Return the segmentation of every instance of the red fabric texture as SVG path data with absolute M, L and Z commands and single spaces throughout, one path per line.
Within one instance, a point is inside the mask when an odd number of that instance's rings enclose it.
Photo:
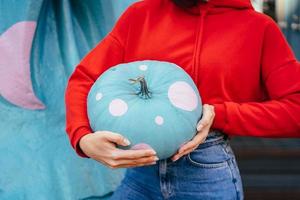
M 206 3 L 202 3 L 197 7 L 190 10 L 183 10 L 179 8 L 169 0 L 144 0 L 136 3 L 129 7 L 119 19 L 112 31 L 79 63 L 69 80 L 65 95 L 66 109 L 66 129 L 72 145 L 80 156 L 87 157 L 78 147 L 78 142 L 83 135 L 92 132 L 87 115 L 87 95 L 93 83 L 106 69 L 120 63 L 142 60 L 156 60 L 172 62 L 180 66 L 192 77 L 200 92 L 204 103 L 214 105 L 216 116 L 212 128 L 218 129 L 230 135 L 266 137 L 300 137 L 300 65 L 276 23 L 266 15 L 255 12 L 249 0 L 211 0 Z

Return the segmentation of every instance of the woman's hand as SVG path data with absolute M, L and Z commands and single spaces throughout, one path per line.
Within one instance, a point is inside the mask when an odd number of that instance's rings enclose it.
M 211 126 L 213 122 L 215 116 L 214 107 L 210 105 L 206 104 L 204 105 L 203 106 L 203 115 L 202 119 L 198 122 L 197 127 L 197 133 L 192 140 L 186 143 L 182 146 L 180 148 L 178 151 L 178 153 L 173 156 L 172 159 L 174 162 L 180 158 L 181 157 L 191 152 L 197 148 L 200 144 L 204 142 L 209 132 Z
M 82 137 L 79 142 L 79 146 L 84 153 L 91 158 L 114 169 L 117 168 L 125 168 L 142 166 L 155 164 L 158 159 L 155 151 L 151 149 L 133 150 L 123 150 L 116 147 L 116 144 L 124 146 L 127 146 L 131 143 L 125 138 L 119 134 L 107 131 L 99 131 L 97 132 L 88 134 Z

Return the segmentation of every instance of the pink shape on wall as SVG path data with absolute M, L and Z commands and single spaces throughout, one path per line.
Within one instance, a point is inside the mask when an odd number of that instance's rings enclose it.
M 36 21 L 23 21 L 17 23 L 13 25 L 0 36 L 0 94 L 8 101 L 13 104 L 23 108 L 35 110 L 40 109 L 44 109 L 45 105 L 38 99 L 34 93 L 30 73 L 30 58 L 32 43 L 34 35 L 36 28 Z

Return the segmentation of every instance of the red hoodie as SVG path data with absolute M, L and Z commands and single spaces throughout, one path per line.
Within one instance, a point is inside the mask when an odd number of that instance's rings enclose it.
M 87 95 L 91 86 L 99 76 L 110 67 L 120 63 L 149 59 L 173 62 L 182 67 L 194 80 L 201 94 L 204 103 L 214 105 L 216 116 L 212 127 L 218 129 L 229 135 L 235 135 L 265 137 L 300 137 L 300 66 L 281 32 L 274 21 L 266 15 L 255 12 L 249 0 L 211 0 L 207 3 L 202 3 L 198 6 L 190 10 L 182 10 L 169 0 L 144 0 L 131 5 L 120 18 L 113 29 L 78 65 L 69 80 L 65 96 L 67 121 L 66 129 L 72 145 L 80 156 L 85 156 L 78 147 L 78 142 L 83 135 L 92 132 L 87 115 Z

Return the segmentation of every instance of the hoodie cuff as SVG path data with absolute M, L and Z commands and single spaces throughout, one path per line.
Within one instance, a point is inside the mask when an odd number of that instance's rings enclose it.
M 212 125 L 212 128 L 217 129 L 223 131 L 224 131 L 227 121 L 226 114 L 226 107 L 224 103 L 222 104 L 211 104 L 214 106 L 215 116 L 214 121 Z
M 74 132 L 74 137 L 72 143 L 72 145 L 76 152 L 79 156 L 85 158 L 89 158 L 81 149 L 79 145 L 79 142 L 80 140 L 83 136 L 92 132 L 90 129 L 91 128 L 86 127 L 82 127 L 78 129 L 77 129 L 75 133 Z

